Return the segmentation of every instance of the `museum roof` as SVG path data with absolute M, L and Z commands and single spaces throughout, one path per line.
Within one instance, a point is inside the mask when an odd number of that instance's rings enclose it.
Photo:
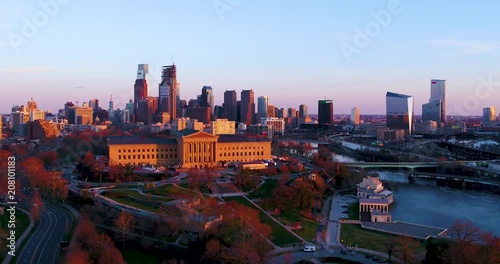
M 359 201 L 360 204 L 378 204 L 387 205 L 389 204 L 389 200 L 385 199 L 376 199 L 360 198 Z
M 137 136 L 111 136 L 109 137 L 108 138 L 108 145 L 124 145 L 145 144 L 158 144 L 162 145 L 177 144 L 177 142 L 175 139 L 161 138 L 141 138 Z
M 201 131 L 197 130 L 191 129 L 183 129 L 183 130 L 172 132 L 171 134 L 175 136 L 181 136 L 179 137 L 186 136 L 187 136 Z
M 263 137 L 249 137 L 245 135 L 237 134 L 220 134 L 218 140 L 218 142 L 265 142 L 269 142 L 271 141 L 267 138 Z

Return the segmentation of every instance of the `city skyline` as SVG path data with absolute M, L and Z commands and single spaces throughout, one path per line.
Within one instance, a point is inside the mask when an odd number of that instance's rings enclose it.
M 0 104 L 0 113 L 8 114 L 12 105 L 23 104 L 31 97 L 36 98 L 41 108 L 55 112 L 67 101 L 87 101 L 96 98 L 105 103 L 112 94 L 116 108 L 122 109 L 134 95 L 130 84 L 136 80 L 134 69 L 139 64 L 148 64 L 152 83 L 148 84 L 150 96 L 158 96 L 158 85 L 161 80 L 161 67 L 175 62 L 178 67 L 178 79 L 182 86 L 182 100 L 194 99 L 204 85 L 213 87 L 216 105 L 222 105 L 224 90 L 253 90 L 256 97 L 264 95 L 269 96 L 269 103 L 279 107 L 297 107 L 301 104 L 308 104 L 310 114 L 317 113 L 317 100 L 327 97 L 333 100 L 337 114 L 348 114 L 354 105 L 363 105 L 362 114 L 385 114 L 384 96 L 387 91 L 413 95 L 417 106 L 428 102 L 429 79 L 447 79 L 447 115 L 481 115 L 484 106 L 500 106 L 495 97 L 500 87 L 498 65 L 500 41 L 497 37 L 500 30 L 494 12 L 500 4 L 489 0 L 486 4 L 419 1 L 402 1 L 367 2 L 361 7 L 355 3 L 331 3 L 323 0 L 313 5 L 301 2 L 279 3 L 240 1 L 225 11 L 216 8 L 213 1 L 192 3 L 151 1 L 146 5 L 138 3 L 122 3 L 120 15 L 115 13 L 115 2 L 99 3 L 99 10 L 95 10 L 94 2 L 60 1 L 58 8 L 48 12 L 38 3 L 5 3 L 0 10 L 5 16 L 0 17 L 0 53 L 4 59 L 0 67 L 0 76 L 3 86 L 18 92 L 3 95 Z M 374 23 L 379 25 L 379 33 L 370 35 L 366 45 L 356 45 L 355 41 L 365 29 Z M 174 40 L 158 41 L 158 36 L 165 32 L 164 15 L 176 21 L 175 27 L 168 27 Z M 47 23 L 31 23 L 37 14 L 47 14 Z M 23 31 L 29 23 L 33 24 L 37 32 L 27 36 Z M 467 16 L 470 10 L 481 13 L 479 17 Z M 390 14 L 385 23 L 380 14 Z M 416 114 L 421 114 L 421 108 L 416 106 Z

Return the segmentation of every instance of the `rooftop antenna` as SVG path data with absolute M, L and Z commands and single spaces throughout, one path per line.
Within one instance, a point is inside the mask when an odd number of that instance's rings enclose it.
M 171 52 L 171 56 L 172 64 L 175 65 L 175 62 L 173 58 L 173 54 Z

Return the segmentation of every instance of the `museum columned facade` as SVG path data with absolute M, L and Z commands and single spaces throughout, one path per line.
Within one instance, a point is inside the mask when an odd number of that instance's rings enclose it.
M 179 165 L 185 168 L 200 168 L 217 166 L 232 162 L 242 162 L 271 159 L 271 142 L 269 139 L 260 137 L 250 137 L 243 135 L 226 134 L 220 135 L 214 135 L 195 130 L 187 129 L 172 133 L 172 138 L 141 138 L 134 136 L 113 136 L 108 138 L 109 154 L 109 162 L 110 166 L 117 165 L 142 165 L 149 164 L 155 166 L 170 166 Z

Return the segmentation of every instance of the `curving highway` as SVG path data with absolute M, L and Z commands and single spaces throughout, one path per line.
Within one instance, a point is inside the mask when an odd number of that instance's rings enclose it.
M 59 257 L 61 249 L 60 244 L 66 233 L 70 231 L 73 219 L 71 214 L 68 211 L 56 206 L 49 204 L 45 204 L 45 208 L 40 218 L 40 222 L 35 231 L 25 245 L 17 259 L 16 263 L 21 264 L 46 264 L 59 263 Z

